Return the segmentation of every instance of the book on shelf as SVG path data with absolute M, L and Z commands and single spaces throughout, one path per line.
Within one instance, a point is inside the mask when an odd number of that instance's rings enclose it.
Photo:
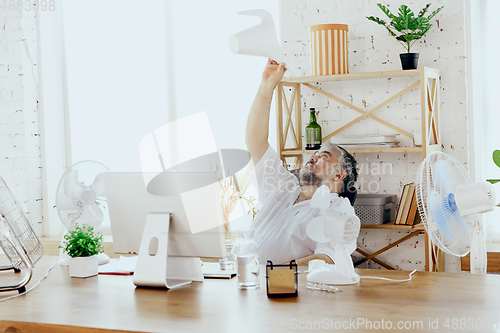
M 407 195 L 408 189 L 406 185 L 403 188 L 399 203 L 395 221 L 395 224 L 399 224 L 400 220 L 401 220 L 401 216 L 403 209 L 405 200 Z
M 411 201 L 409 212 L 405 223 L 406 225 L 410 225 L 411 226 L 415 224 L 416 217 L 418 214 L 418 207 L 416 199 L 416 195 L 415 190 Z
M 415 188 L 414 182 L 404 185 L 403 190 L 395 222 L 395 224 L 406 224 L 410 210 L 412 201 L 414 196 Z
M 414 221 L 413 220 L 413 225 L 417 225 L 422 223 L 419 211 L 418 212 L 418 208 L 417 206 L 417 210 Z

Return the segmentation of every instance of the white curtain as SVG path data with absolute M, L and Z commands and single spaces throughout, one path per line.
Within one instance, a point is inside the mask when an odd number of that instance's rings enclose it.
M 65 1 L 53 11 L 47 11 L 40 17 L 39 30 L 41 85 L 44 92 L 41 98 L 45 117 L 41 126 L 47 130 L 43 137 L 46 160 L 44 182 L 44 216 L 44 235 L 54 235 L 62 233 L 62 226 L 53 207 L 57 185 L 67 166 L 82 160 L 98 160 L 114 171 L 140 171 L 139 143 L 148 133 L 170 121 L 204 111 L 208 115 L 218 149 L 231 148 L 245 149 L 244 132 L 248 112 L 257 89 L 266 59 L 231 54 L 228 44 L 229 36 L 258 23 L 258 18 L 236 15 L 240 10 L 265 9 L 271 12 L 279 31 L 279 0 L 258 0 L 246 1 L 224 0 L 213 1 L 199 0 L 150 0 L 146 1 L 128 0 L 87 0 L 84 5 L 77 1 Z M 274 112 L 271 112 L 270 143 L 276 143 Z M 193 133 L 193 138 L 203 140 Z
M 487 179 L 500 179 L 500 168 L 493 163 L 492 154 L 495 149 L 500 149 L 500 109 L 498 103 L 500 69 L 498 57 L 500 53 L 500 46 L 497 40 L 497 34 L 500 28 L 500 21 L 497 16 L 500 9 L 500 2 L 496 0 L 484 0 L 478 1 L 470 0 L 465 3 L 470 6 L 470 27 L 471 31 L 469 43 L 469 57 L 473 65 L 468 68 L 472 70 L 473 80 L 469 80 L 470 90 L 474 92 L 473 97 L 472 115 L 474 122 L 472 129 L 471 147 L 472 164 L 475 168 L 475 181 L 483 181 Z M 500 208 L 496 208 L 493 212 L 483 214 L 488 233 L 488 241 L 500 241 Z M 500 202 L 500 184 L 495 186 L 497 194 L 497 202 Z
M 159 0 L 138 1 L 134 0 L 115 1 L 87 0 L 84 7 L 77 1 L 65 1 L 64 16 L 71 139 L 72 162 L 88 159 L 100 161 L 114 171 L 140 171 L 139 152 L 139 142 L 151 131 L 174 120 L 204 111 L 207 113 L 218 148 L 234 148 L 245 149 L 244 132 L 247 115 L 259 83 L 266 59 L 231 54 L 228 43 L 229 36 L 258 23 L 258 18 L 237 15 L 238 11 L 261 8 L 271 11 L 279 28 L 278 0 L 237 1 L 229 0 L 208 1 L 204 0 L 165 1 Z M 271 136 L 270 141 L 274 143 L 276 138 Z

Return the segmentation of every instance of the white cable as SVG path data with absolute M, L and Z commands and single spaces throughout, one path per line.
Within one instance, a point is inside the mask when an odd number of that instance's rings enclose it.
M 324 291 L 334 293 L 340 290 L 339 289 L 333 285 L 331 285 L 323 283 L 315 283 L 307 281 L 307 288 L 310 289 Z M 360 276 L 360 278 L 379 279 L 388 281 L 399 282 L 406 282 L 412 280 L 412 275 L 416 273 L 418 271 L 415 269 L 409 274 L 409 278 L 404 280 L 397 280 L 380 277 L 366 276 Z
M 406 282 L 412 280 L 412 275 L 416 273 L 418 271 L 415 269 L 409 274 L 409 278 L 404 280 L 397 280 L 380 277 L 366 276 L 360 276 L 360 278 L 380 279 L 383 280 L 397 282 Z
M 26 295 L 28 293 L 38 286 L 41 282 L 47 278 L 50 271 L 55 265 L 58 259 L 56 259 L 53 263 L 52 265 L 47 271 L 44 277 L 43 277 L 33 286 L 30 289 L 23 293 L 18 294 L 13 296 L 1 299 L 0 298 L 0 302 L 2 302 L 16 298 L 20 296 Z

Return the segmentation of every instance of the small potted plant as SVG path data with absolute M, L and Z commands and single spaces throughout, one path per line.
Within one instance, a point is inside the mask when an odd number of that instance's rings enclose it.
M 400 57 L 403 70 L 417 68 L 419 54 L 410 52 L 411 47 L 415 41 L 421 38 L 429 31 L 432 26 L 430 21 L 435 15 L 439 13 L 444 6 L 439 8 L 426 17 L 424 17 L 431 4 L 427 4 L 419 13 L 416 17 L 410 8 L 405 5 L 401 5 L 398 12 L 398 16 L 392 14 L 389 9 L 378 2 L 378 7 L 385 13 L 390 20 L 389 23 L 377 17 L 369 16 L 367 19 L 384 26 L 389 32 L 397 40 L 404 46 L 408 53 L 400 53 Z
M 68 232 L 70 234 L 65 235 L 63 245 L 59 247 L 70 257 L 70 275 L 73 277 L 77 277 L 84 278 L 96 275 L 98 274 L 98 254 L 103 252 L 104 248 L 102 246 L 103 237 L 101 233 L 95 233 L 92 226 L 85 224 L 81 226 L 76 223 L 74 230 Z
M 494 150 L 492 155 L 493 159 L 493 163 L 494 162 L 496 166 L 500 168 L 500 150 Z M 487 179 L 486 181 L 490 182 L 491 184 L 495 184 L 500 182 L 500 179 Z

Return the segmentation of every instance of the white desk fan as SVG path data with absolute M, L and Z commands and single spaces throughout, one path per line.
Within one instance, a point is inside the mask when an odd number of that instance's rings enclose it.
M 357 240 L 360 229 L 360 221 L 357 217 L 347 215 L 334 209 L 330 209 L 330 190 L 325 184 L 317 189 L 312 198 L 309 206 L 320 209 L 320 215 L 308 223 L 306 229 L 307 235 L 313 240 L 317 242 L 324 243 L 333 240 L 335 243 L 335 256 L 334 260 L 335 264 L 329 264 L 314 269 L 307 277 L 308 282 L 331 285 L 345 285 L 358 283 L 360 279 L 359 275 L 355 273 L 353 263 L 349 252 L 346 247 L 347 244 Z
M 32 272 L 34 265 L 43 255 L 43 248 L 38 238 L 34 232 L 22 209 L 2 177 L 0 177 L 0 245 L 4 252 L 11 262 L 12 266 L 6 266 L 0 267 L 0 271 L 13 269 L 17 273 L 24 269 L 28 269 L 23 279 L 19 284 L 12 286 L 0 286 L 0 291 L 12 291 L 17 290 L 20 294 L 26 291 L 25 287 L 32 277 Z
M 471 273 L 486 273 L 487 260 L 486 253 L 486 247 L 482 221 L 478 214 L 494 210 L 496 199 L 495 191 L 490 183 L 484 182 L 473 184 L 464 167 L 454 158 L 441 152 L 434 152 L 426 157 L 420 166 L 417 175 L 415 190 L 419 213 L 428 235 L 436 246 L 446 253 L 456 256 L 462 257 L 471 252 Z
M 61 221 L 67 230 L 74 230 L 75 222 L 80 225 L 85 224 L 93 226 L 96 232 L 106 233 L 110 228 L 109 214 L 106 209 L 106 193 L 102 173 L 111 171 L 100 162 L 86 160 L 74 164 L 66 170 L 59 183 L 56 196 L 56 208 Z M 60 250 L 60 265 L 69 265 L 69 257 Z M 103 253 L 98 254 L 99 265 L 109 262 L 109 257 Z

